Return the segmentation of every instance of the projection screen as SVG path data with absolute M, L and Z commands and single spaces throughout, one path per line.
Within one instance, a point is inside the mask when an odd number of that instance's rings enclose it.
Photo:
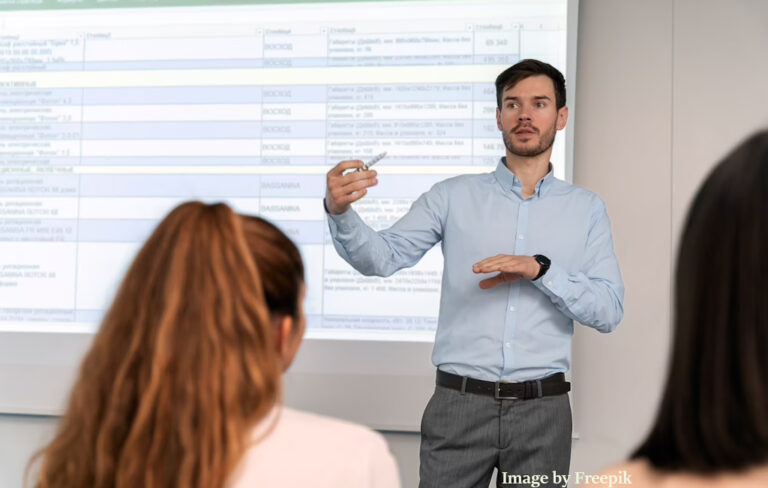
M 442 263 L 439 245 L 415 266 L 387 278 L 363 277 L 338 257 L 330 241 L 322 203 L 326 173 L 337 161 L 387 155 L 377 166 L 380 184 L 354 207 L 373 228 L 385 228 L 407 211 L 411 202 L 438 181 L 457 174 L 492 171 L 505 150 L 496 126 L 494 79 L 499 72 L 522 58 L 541 58 L 565 72 L 572 101 L 575 75 L 576 2 L 561 0 L 427 1 L 223 2 L 184 0 L 0 0 L 0 412 L 58 414 L 79 362 L 129 262 L 158 221 L 178 203 L 192 199 L 229 202 L 238 212 L 260 215 L 276 223 L 299 245 L 306 264 L 307 339 L 287 380 L 286 400 L 289 404 L 360 421 L 382 429 L 415 430 L 435 372 L 429 360 L 437 319 Z M 570 180 L 571 131 L 558 135 L 552 160 L 556 176 Z M 384 404 L 375 392 L 387 392 Z

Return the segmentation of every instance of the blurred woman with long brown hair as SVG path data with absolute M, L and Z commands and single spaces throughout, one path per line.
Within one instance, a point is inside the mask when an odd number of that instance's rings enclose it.
M 610 482 L 609 476 L 624 472 L 634 488 L 657 487 L 697 488 L 768 488 L 768 301 L 768 130 L 762 130 L 743 141 L 712 170 L 699 189 L 688 212 L 679 246 L 675 273 L 673 339 L 670 362 L 661 402 L 651 429 L 627 462 L 606 471 L 604 481 L 590 486 L 628 486 L 624 483 Z
M 301 304 L 304 292 L 303 265 L 298 249 L 281 231 L 263 219 L 236 215 L 227 205 L 192 202 L 178 206 L 159 224 L 130 267 L 84 361 L 55 438 L 37 455 L 41 461 L 35 488 L 184 488 L 326 486 L 332 487 L 399 486 L 397 469 L 382 437 L 362 426 L 283 408 L 280 404 L 282 371 L 292 362 L 306 326 Z

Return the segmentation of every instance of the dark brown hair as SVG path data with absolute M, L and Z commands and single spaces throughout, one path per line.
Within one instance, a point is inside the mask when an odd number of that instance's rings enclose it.
M 272 336 L 271 320 L 274 315 L 297 314 L 299 295 L 303 280 L 303 267 L 297 247 L 278 229 L 260 218 L 238 216 L 227 205 L 192 202 L 178 206 L 160 223 L 132 263 L 84 361 L 54 440 L 37 455 L 43 460 L 34 486 L 41 488 L 167 488 L 222 488 L 246 449 L 250 430 L 278 400 L 282 371 Z
M 564 107 L 566 103 L 566 95 L 565 80 L 561 72 L 550 64 L 534 59 L 526 59 L 518 62 L 498 75 L 495 82 L 497 103 L 497 106 L 500 110 L 502 106 L 502 97 L 504 90 L 511 88 L 524 79 L 538 75 L 543 75 L 549 77 L 552 81 L 554 86 L 556 110 Z
M 716 166 L 701 187 L 689 211 L 678 252 L 675 289 L 674 339 L 670 368 L 659 412 L 649 435 L 633 454 L 633 458 L 644 458 L 660 470 L 682 470 L 703 473 L 740 469 L 768 461 L 768 130 L 751 136 Z

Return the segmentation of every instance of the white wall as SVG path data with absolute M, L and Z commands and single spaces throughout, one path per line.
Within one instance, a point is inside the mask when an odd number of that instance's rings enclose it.
M 56 426 L 54 417 L 23 415 L 10 415 L 0 414 L 0 487 L 5 488 L 21 487 L 24 471 L 33 453 L 48 441 L 51 437 Z
M 605 336 L 583 327 L 577 329 L 573 346 L 574 408 L 575 427 L 581 437 L 574 448 L 574 471 L 592 471 L 608 460 L 623 457 L 629 445 L 644 432 L 655 407 L 668 341 L 670 256 L 672 56 L 673 2 L 665 0 L 648 0 L 640 2 L 586 0 L 581 3 L 578 73 L 574 182 L 596 192 L 605 200 L 611 221 L 615 247 L 625 284 L 625 317 L 615 332 Z
M 623 458 L 641 438 L 651 422 L 664 377 L 670 332 L 670 278 L 675 240 L 691 196 L 704 175 L 725 152 L 754 129 L 768 125 L 768 1 L 755 0 L 580 0 L 577 97 L 574 182 L 599 193 L 606 201 L 613 228 L 615 243 L 627 290 L 625 320 L 614 333 L 604 336 L 589 330 L 579 330 L 574 341 L 574 421 L 581 439 L 574 443 L 573 470 L 592 471 Z M 49 418 L 0 415 L 0 487 L 19 487 L 23 468 L 31 452 L 48 436 L 55 422 Z M 415 487 L 418 479 L 418 435 L 392 432 L 386 436 L 400 464 L 405 488 Z

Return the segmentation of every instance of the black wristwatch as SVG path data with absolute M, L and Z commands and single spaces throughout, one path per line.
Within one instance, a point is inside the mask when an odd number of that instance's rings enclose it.
M 543 276 L 548 270 L 551 264 L 551 260 L 545 256 L 540 254 L 537 254 L 532 257 L 540 264 L 540 270 L 536 277 L 532 281 L 536 280 Z

